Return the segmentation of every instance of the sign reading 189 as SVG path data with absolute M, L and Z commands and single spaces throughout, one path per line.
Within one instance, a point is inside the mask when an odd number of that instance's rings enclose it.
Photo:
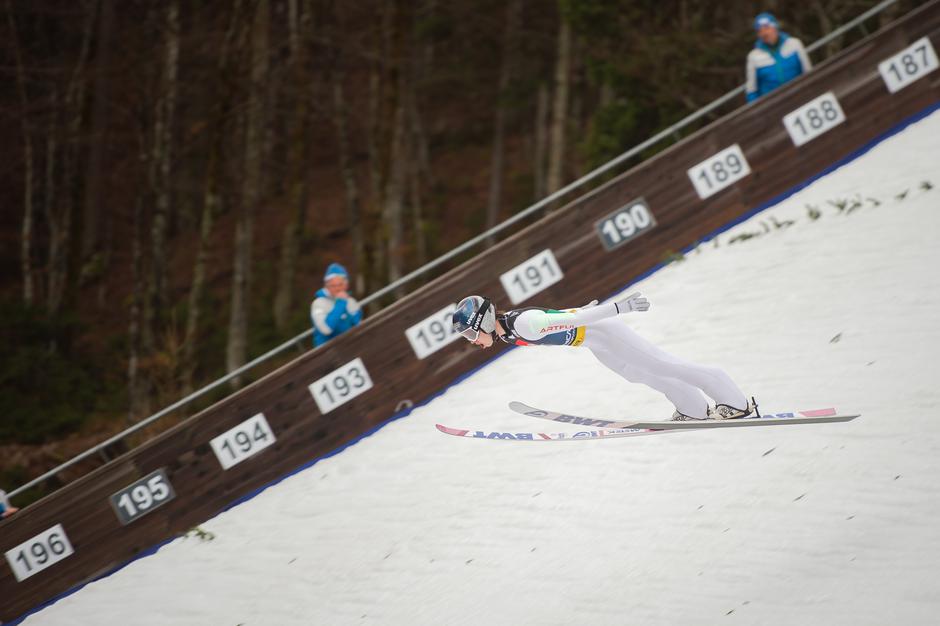
M 750 174 L 751 170 L 738 144 L 734 144 L 703 161 L 689 169 L 687 173 L 701 199 L 705 199 L 729 186 Z

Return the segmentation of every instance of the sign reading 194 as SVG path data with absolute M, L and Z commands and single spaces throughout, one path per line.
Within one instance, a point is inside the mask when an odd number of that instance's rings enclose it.
M 275 442 L 275 437 L 263 413 L 259 413 L 212 439 L 210 444 L 224 471 L 254 455 Z
M 689 169 L 687 173 L 701 199 L 705 199 L 715 194 L 750 174 L 751 170 L 738 144 L 734 144 L 703 161 Z
M 313 383 L 308 387 L 321 413 L 325 414 L 372 388 L 372 382 L 361 358 L 356 358 Z
M 893 56 L 880 63 L 878 69 L 889 91 L 895 93 L 927 74 L 938 68 L 938 57 L 928 37 L 924 37 Z
M 535 294 L 558 282 L 563 278 L 563 274 L 554 255 L 550 249 L 546 249 L 501 275 L 500 280 L 513 305 L 518 304 Z

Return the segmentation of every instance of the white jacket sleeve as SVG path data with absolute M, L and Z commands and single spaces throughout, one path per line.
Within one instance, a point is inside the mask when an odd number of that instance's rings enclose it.
M 803 44 L 800 39 L 791 38 L 796 48 L 796 52 L 801 62 L 803 74 L 809 72 L 812 68 L 812 63 Z

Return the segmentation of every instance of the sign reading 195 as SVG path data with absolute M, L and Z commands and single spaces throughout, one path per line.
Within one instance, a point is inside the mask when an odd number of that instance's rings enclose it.
M 57 524 L 6 552 L 6 557 L 17 580 L 22 581 L 75 553 L 61 524 Z
M 513 305 L 518 304 L 539 292 L 558 282 L 563 278 L 563 274 L 555 257 L 550 249 L 546 249 L 500 276 L 500 280 Z
M 889 91 L 895 93 L 934 70 L 938 68 L 938 58 L 928 36 L 918 40 L 897 54 L 879 63 L 878 69 Z
M 259 413 L 212 439 L 210 444 L 223 469 L 226 470 L 254 455 L 275 442 L 275 437 L 263 413 Z
M 418 323 L 408 328 L 405 332 L 407 338 L 419 360 L 424 358 L 456 340 L 459 336 L 452 328 L 452 317 L 457 305 L 452 303 Z
M 361 359 L 357 358 L 316 381 L 308 387 L 321 413 L 325 414 L 372 388 L 372 382 L 366 369 Z
M 121 523 L 125 525 L 152 511 L 174 498 L 175 494 L 163 469 L 159 469 L 127 486 L 111 496 L 110 500 L 112 507 Z
M 689 169 L 687 173 L 701 199 L 705 199 L 729 186 L 750 174 L 751 170 L 738 144 L 734 144 L 703 161 Z
M 622 207 L 598 221 L 595 225 L 602 242 L 607 250 L 611 250 L 642 234 L 656 225 L 655 220 L 646 202 L 642 199 L 638 199 Z

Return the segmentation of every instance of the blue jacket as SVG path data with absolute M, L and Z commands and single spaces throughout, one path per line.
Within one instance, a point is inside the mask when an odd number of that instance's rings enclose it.
M 781 31 L 776 46 L 772 47 L 759 40 L 747 58 L 747 81 L 746 85 L 747 101 L 751 102 L 810 70 L 812 66 L 804 47 L 800 40 Z
M 362 311 L 358 303 L 354 298 L 342 299 L 334 299 L 325 288 L 321 288 L 316 294 L 311 306 L 311 319 L 313 327 L 313 346 L 318 346 L 358 325 L 362 318 Z

